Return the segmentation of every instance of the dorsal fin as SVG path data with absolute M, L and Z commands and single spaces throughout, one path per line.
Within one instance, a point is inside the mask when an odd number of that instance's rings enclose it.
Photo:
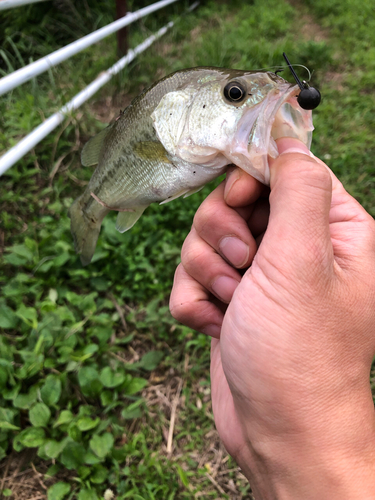
M 110 131 L 113 125 L 110 125 L 93 137 L 87 142 L 83 148 L 81 155 L 81 162 L 83 166 L 88 167 L 98 164 L 100 152 L 102 148 L 105 139 L 107 135 Z

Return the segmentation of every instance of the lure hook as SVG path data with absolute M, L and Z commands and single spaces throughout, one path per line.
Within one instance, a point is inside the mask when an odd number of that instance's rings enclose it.
M 291 71 L 294 78 L 301 91 L 297 98 L 297 100 L 301 108 L 308 110 L 312 110 L 316 108 L 320 103 L 321 99 L 321 95 L 319 91 L 313 87 L 310 87 L 306 81 L 301 82 L 296 73 L 284 51 L 283 56 L 288 66 Z

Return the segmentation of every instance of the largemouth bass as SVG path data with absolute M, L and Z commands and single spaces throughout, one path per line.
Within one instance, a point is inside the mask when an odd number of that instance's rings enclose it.
M 103 218 L 112 210 L 118 211 L 116 226 L 118 231 L 124 232 L 131 228 L 150 204 L 154 202 L 164 203 L 181 196 L 185 197 L 197 191 L 210 181 L 224 173 L 228 165 L 235 164 L 265 184 L 269 183 L 268 157 L 276 158 L 278 154 L 275 140 L 282 137 L 297 137 L 310 148 L 313 127 L 311 112 L 301 108 L 296 101 L 301 89 L 272 72 L 254 72 L 208 67 L 200 67 L 176 72 L 155 83 L 136 98 L 120 115 L 117 120 L 91 139 L 83 148 L 81 159 L 83 166 L 97 166 L 85 191 L 73 204 L 69 212 L 76 251 L 80 255 L 83 266 L 89 264 L 94 253 Z

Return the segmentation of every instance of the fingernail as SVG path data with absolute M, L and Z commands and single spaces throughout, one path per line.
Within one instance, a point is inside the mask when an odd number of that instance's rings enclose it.
M 202 332 L 203 333 L 212 337 L 216 338 L 220 338 L 221 328 L 220 326 L 214 324 L 210 324 L 203 329 Z
M 249 255 L 249 249 L 248 245 L 238 238 L 234 237 L 226 237 L 221 240 L 219 247 L 220 251 L 225 258 L 232 264 L 236 267 L 240 267 L 244 265 L 248 261 Z
M 230 277 L 224 276 L 220 276 L 212 285 L 212 290 L 224 303 L 229 303 L 237 286 L 238 286 L 239 282 Z
M 240 173 L 238 168 L 234 168 L 234 169 L 228 172 L 227 175 L 225 184 L 224 195 L 224 199 L 226 199 L 235 182 L 240 179 Z

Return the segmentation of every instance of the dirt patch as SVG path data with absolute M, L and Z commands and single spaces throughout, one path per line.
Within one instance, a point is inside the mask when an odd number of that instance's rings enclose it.
M 324 83 L 328 83 L 342 93 L 345 89 L 344 82 L 346 77 L 346 73 L 344 72 L 326 72 L 324 75 L 324 80 L 323 78 Z
M 312 40 L 318 42 L 327 41 L 329 37 L 328 35 L 328 31 L 323 28 L 318 24 L 314 20 L 310 15 L 305 14 L 300 18 L 301 26 L 299 31 L 301 34 L 303 39 L 308 40 Z
M 300 23 L 300 27 L 298 29 L 298 36 L 302 35 L 303 40 L 312 40 L 318 42 L 323 41 L 327 41 L 329 38 L 329 33 L 327 29 L 322 28 L 319 24 L 315 22 L 314 18 L 306 12 L 306 7 L 301 0 L 289 0 L 289 3 L 301 14 L 297 22 Z
M 69 471 L 65 470 L 53 477 L 45 477 L 48 467 L 52 465 L 52 461 L 39 463 L 39 460 L 34 449 L 26 449 L 19 453 L 13 452 L 2 462 L 0 468 L 0 491 L 7 489 L 12 490 L 12 495 L 6 498 L 10 500 L 47 500 L 47 489 L 53 484 L 58 481 L 72 482 L 73 473 L 69 478 Z M 5 498 L 0 494 L 0 498 Z
M 175 436 L 180 433 L 188 416 L 188 410 L 185 396 L 181 394 L 185 382 L 183 376 L 178 376 L 172 368 L 167 375 L 151 377 L 150 381 L 162 382 L 148 387 L 142 394 L 149 409 L 149 417 L 153 421 L 160 421 L 164 442 L 160 451 L 173 462 L 183 456 L 187 455 L 191 438 L 188 434 L 177 440 Z M 215 428 L 211 428 L 204 436 L 204 448 L 188 451 L 189 458 L 197 463 L 197 469 L 206 469 L 204 478 L 209 480 L 209 487 L 195 494 L 195 498 L 208 498 L 212 493 L 212 485 L 217 492 L 220 499 L 222 495 L 227 495 L 233 500 L 254 500 L 250 492 L 244 495 L 240 491 L 249 483 L 239 467 L 229 468 L 229 456 L 224 447 Z M 198 410 L 204 410 L 208 418 L 212 419 L 211 391 L 209 386 L 201 386 L 202 380 L 197 380 L 191 388 L 191 393 L 196 399 L 195 404 Z M 191 369 L 188 355 L 186 355 L 184 371 Z M 190 469 L 189 465 L 180 462 L 183 468 Z
M 132 101 L 133 97 L 127 94 L 118 93 L 114 96 L 107 96 L 104 98 L 96 101 L 92 104 L 91 109 L 96 119 L 106 124 L 108 124 L 114 120 Z

